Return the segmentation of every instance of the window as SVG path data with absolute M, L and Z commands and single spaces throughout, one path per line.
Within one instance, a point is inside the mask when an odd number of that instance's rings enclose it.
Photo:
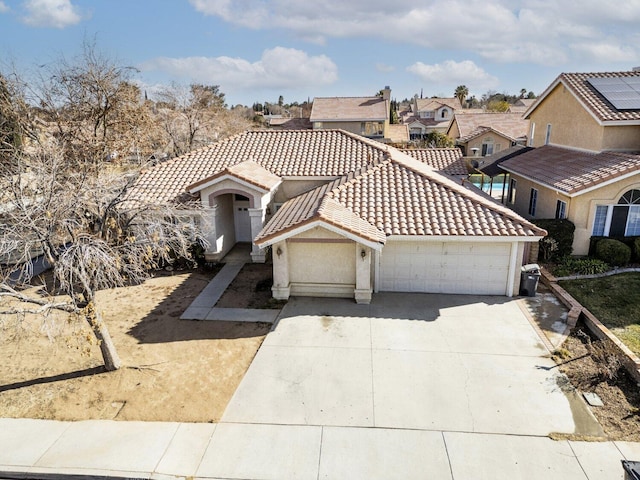
M 517 183 L 516 179 L 512 178 L 510 181 L 508 193 L 508 199 L 509 203 L 514 204 L 515 204 L 516 196 L 516 191 Z
M 537 201 L 538 190 L 534 188 L 531 188 L 530 195 L 529 208 L 528 212 L 531 216 L 535 216 L 536 211 Z
M 446 108 L 441 111 L 441 118 L 443 118 L 443 119 L 448 117 L 448 113 L 449 113 L 447 109 Z
M 566 218 L 566 209 L 567 205 L 566 202 L 565 202 L 561 200 L 557 200 L 556 205 L 555 219 L 562 219 Z
M 551 127 L 552 127 L 551 124 L 547 124 L 546 132 L 545 137 L 545 145 L 547 145 L 550 143 Z
M 493 139 L 489 138 L 487 138 L 483 140 L 482 149 L 482 156 L 489 156 L 493 154 L 494 150 L 494 146 Z
M 535 122 L 532 122 L 531 125 L 530 136 L 528 140 L 528 146 L 533 146 L 534 142 L 535 128 Z
M 433 116 L 433 112 L 431 111 L 424 111 L 419 113 L 422 118 L 432 118 Z
M 629 207 L 627 222 L 625 232 L 625 236 L 640 236 L 640 205 Z
M 597 205 L 592 233 L 593 236 L 604 236 L 609 207 L 606 205 Z

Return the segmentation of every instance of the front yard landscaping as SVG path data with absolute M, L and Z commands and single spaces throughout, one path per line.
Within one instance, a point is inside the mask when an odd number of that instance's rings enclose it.
M 640 273 L 632 272 L 599 278 L 571 280 L 557 282 L 579 302 L 591 312 L 637 355 L 640 355 Z

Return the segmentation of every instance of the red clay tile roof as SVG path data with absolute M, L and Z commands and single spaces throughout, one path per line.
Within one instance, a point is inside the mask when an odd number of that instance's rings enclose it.
M 243 133 L 160 164 L 145 171 L 141 174 L 131 193 L 132 198 L 140 196 L 154 199 L 159 202 L 184 201 L 187 187 L 219 173 L 229 166 L 248 161 L 254 161 L 277 176 L 337 177 L 356 170 L 364 165 L 385 155 L 384 146 L 373 142 L 364 142 L 361 137 L 338 130 L 295 130 L 289 131 L 267 130 L 258 130 Z
M 403 149 L 400 151 L 430 166 L 436 170 L 448 175 L 468 177 L 468 171 L 461 150 L 458 148 L 429 148 L 425 149 Z
M 180 200 L 189 187 L 226 172 L 268 187 L 277 177 L 296 176 L 327 177 L 328 183 L 288 201 L 271 219 L 257 238 L 263 243 L 294 228 L 318 219 L 371 241 L 383 243 L 387 235 L 540 236 L 545 232 L 497 202 L 437 172 L 430 166 L 394 148 L 347 132 L 334 130 L 296 131 L 263 130 L 245 133 L 158 165 L 142 173 L 133 189 L 133 197 L 142 196 L 161 202 Z M 249 172 L 253 163 L 258 174 Z
M 384 121 L 388 119 L 389 111 L 389 107 L 388 102 L 381 97 L 322 97 L 314 99 L 310 117 L 311 122 L 350 121 Z
M 500 166 L 505 170 L 514 174 L 521 175 L 539 183 L 566 193 L 571 196 L 579 194 L 585 190 L 634 172 L 640 172 L 640 154 L 616 152 L 607 152 L 593 153 L 552 146 L 543 146 L 521 154 L 514 158 L 504 161 Z
M 199 181 L 187 187 L 187 190 L 191 192 L 199 190 L 199 187 L 206 184 L 215 179 L 228 175 L 232 176 L 264 190 L 269 191 L 281 182 L 281 178 L 253 161 L 249 160 L 232 165 L 212 176 Z
M 636 121 L 640 120 L 640 109 L 632 110 L 618 110 L 611 105 L 588 81 L 589 78 L 640 77 L 640 71 L 626 71 L 622 72 L 569 73 L 562 73 L 556 79 L 538 98 L 534 105 L 529 109 L 526 115 L 527 117 L 559 83 L 564 84 L 592 114 L 599 120 L 604 122 L 609 121 Z
M 389 235 L 450 236 L 543 236 L 545 232 L 495 201 L 435 172 L 431 167 L 391 147 L 389 159 L 370 164 L 355 173 L 307 193 L 303 199 L 297 198 L 290 200 L 275 214 L 255 240 L 259 245 L 265 245 L 291 230 L 312 221 L 326 219 L 320 209 L 325 198 L 333 199 L 340 206 L 354 214 L 366 223 L 359 226 L 360 231 L 366 231 L 365 238 L 373 239 L 376 235 L 364 226 L 377 228 L 379 240 Z M 348 224 L 336 224 L 347 230 L 353 231 L 354 224 L 351 216 Z
M 459 141 L 465 142 L 491 129 L 510 139 L 515 140 L 519 138 L 523 138 L 528 135 L 530 122 L 522 117 L 520 113 L 479 113 L 473 114 L 468 113 L 460 114 L 456 113 L 452 122 L 457 123 L 460 134 Z

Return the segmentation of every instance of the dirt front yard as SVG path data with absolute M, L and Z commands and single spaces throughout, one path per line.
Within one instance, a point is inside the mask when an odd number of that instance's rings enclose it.
M 271 326 L 263 324 L 179 320 L 180 315 L 213 276 L 200 272 L 163 272 L 141 285 L 99 292 L 98 303 L 125 367 L 115 372 L 103 372 L 99 346 L 86 343 L 92 334 L 82 321 L 58 313 L 52 314 L 44 320 L 29 316 L 21 321 L 14 315 L 0 316 L 0 417 L 23 417 L 66 420 L 104 419 L 158 421 L 217 422 Z

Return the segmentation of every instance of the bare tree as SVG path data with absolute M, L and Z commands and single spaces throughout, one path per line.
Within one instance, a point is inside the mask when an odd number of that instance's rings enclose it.
M 59 148 L 18 160 L 18 171 L 6 175 L 0 171 L 0 188 L 3 193 L 0 235 L 0 297 L 12 297 L 26 304 L 37 305 L 36 310 L 14 306 L 0 313 L 43 312 L 51 308 L 77 314 L 87 321 L 99 343 L 107 370 L 118 369 L 121 364 L 97 304 L 96 292 L 102 289 L 118 287 L 130 283 L 139 283 L 148 278 L 150 270 L 176 257 L 191 258 L 191 246 L 202 241 L 197 224 L 188 217 L 194 211 L 178 210 L 170 205 L 161 205 L 130 198 L 128 194 L 136 175 L 130 173 L 123 175 L 120 170 L 103 171 L 96 175 L 70 170 Z M 33 258 L 39 255 L 53 268 L 53 282 L 43 286 L 39 294 L 28 294 L 17 285 L 17 273 L 21 274 L 20 282 L 29 282 L 33 274 Z M 66 300 L 53 295 L 57 292 L 67 295 Z
M 94 44 L 85 41 L 82 52 L 79 56 L 69 60 L 63 57 L 41 68 L 37 80 L 29 84 L 27 101 L 37 107 L 37 111 L 49 131 L 64 149 L 65 160 L 99 167 L 104 161 L 118 157 L 148 158 L 156 147 L 157 140 L 148 134 L 152 132 L 150 110 L 143 100 L 140 90 L 132 81 L 133 68 L 124 66 L 99 52 Z
M 248 129 L 252 126 L 252 122 L 238 112 L 231 111 L 226 108 L 224 96 L 217 85 L 210 85 L 194 84 L 187 86 L 174 83 L 159 92 L 156 107 L 156 113 L 167 136 L 170 150 L 174 157 Z

